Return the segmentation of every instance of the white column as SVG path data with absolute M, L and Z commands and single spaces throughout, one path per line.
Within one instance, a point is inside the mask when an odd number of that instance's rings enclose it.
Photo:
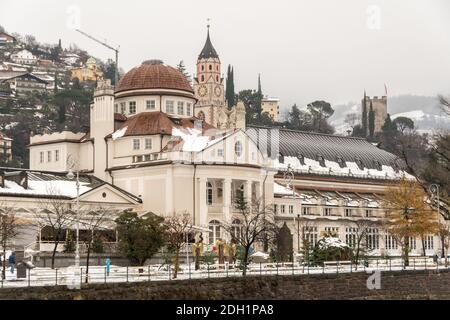
M 231 215 L 231 209 L 232 205 L 231 200 L 231 185 L 232 181 L 230 178 L 226 178 L 223 182 L 223 203 L 224 219 L 226 223 L 230 223 Z
M 249 181 L 249 180 L 245 182 L 244 192 L 245 192 L 244 196 L 245 198 L 245 202 L 246 200 L 249 205 L 251 205 L 252 201 L 252 181 Z
M 199 198 L 198 196 L 199 202 L 199 220 L 200 226 L 205 227 L 207 227 L 207 220 L 208 210 L 206 193 L 206 189 L 207 179 L 203 177 L 199 179 Z

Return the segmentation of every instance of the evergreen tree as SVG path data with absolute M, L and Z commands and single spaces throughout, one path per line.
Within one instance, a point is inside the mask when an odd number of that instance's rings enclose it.
M 255 110 L 257 115 L 258 121 L 262 120 L 261 119 L 262 109 L 262 104 L 263 94 L 261 84 L 261 78 L 259 74 L 258 76 L 258 90 L 257 90 Z
M 291 109 L 291 110 L 288 115 L 288 125 L 289 129 L 297 130 L 301 130 L 302 124 L 302 112 L 298 107 L 296 104 L 294 104 Z
M 185 76 L 189 83 L 190 84 L 192 84 L 192 80 L 190 75 L 186 70 L 186 66 L 185 68 L 184 62 L 182 59 L 177 66 L 177 69 Z
M 234 90 L 234 69 L 229 64 L 227 71 L 226 87 L 225 98 L 229 107 L 235 106 L 236 104 L 236 96 Z
M 372 141 L 374 139 L 375 123 L 375 111 L 374 113 L 372 102 L 370 104 L 370 109 L 368 117 L 368 123 L 369 135 L 369 139 Z
M 104 74 L 105 79 L 109 79 L 110 80 L 112 85 L 115 85 L 115 76 L 116 66 L 115 62 L 111 59 L 108 59 L 108 60 L 105 67 Z
M 390 114 L 388 114 L 384 124 L 382 128 L 382 147 L 387 151 L 395 153 L 396 151 L 396 142 L 397 130 L 396 126 L 391 119 Z
M 362 129 L 364 133 L 364 137 L 368 136 L 367 135 L 368 128 L 367 127 L 368 120 L 367 116 L 367 99 L 366 92 L 364 92 L 364 98 L 362 104 L 362 116 L 361 120 L 362 124 Z

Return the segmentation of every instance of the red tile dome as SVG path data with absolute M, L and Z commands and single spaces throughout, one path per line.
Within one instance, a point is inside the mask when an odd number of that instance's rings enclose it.
M 168 89 L 186 91 L 193 94 L 193 90 L 186 77 L 177 69 L 166 65 L 160 60 L 149 60 L 143 62 L 139 67 L 135 67 L 124 75 L 121 79 L 116 89 L 116 93 L 133 90 L 152 89 Z

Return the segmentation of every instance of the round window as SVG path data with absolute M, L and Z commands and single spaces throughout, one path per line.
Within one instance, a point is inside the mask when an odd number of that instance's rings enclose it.
M 242 154 L 242 143 L 239 141 L 238 140 L 235 144 L 235 152 L 238 157 L 240 157 Z
M 103 199 L 104 197 L 105 199 L 107 195 L 104 191 L 102 194 Z

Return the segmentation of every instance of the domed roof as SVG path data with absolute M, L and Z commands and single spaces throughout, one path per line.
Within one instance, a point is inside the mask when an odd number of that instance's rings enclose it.
M 162 60 L 149 60 L 143 62 L 139 67 L 135 67 L 124 75 L 121 79 L 116 89 L 116 93 L 130 90 L 151 89 L 169 89 L 187 91 L 193 94 L 193 90 L 185 75 L 175 68 L 163 64 Z

